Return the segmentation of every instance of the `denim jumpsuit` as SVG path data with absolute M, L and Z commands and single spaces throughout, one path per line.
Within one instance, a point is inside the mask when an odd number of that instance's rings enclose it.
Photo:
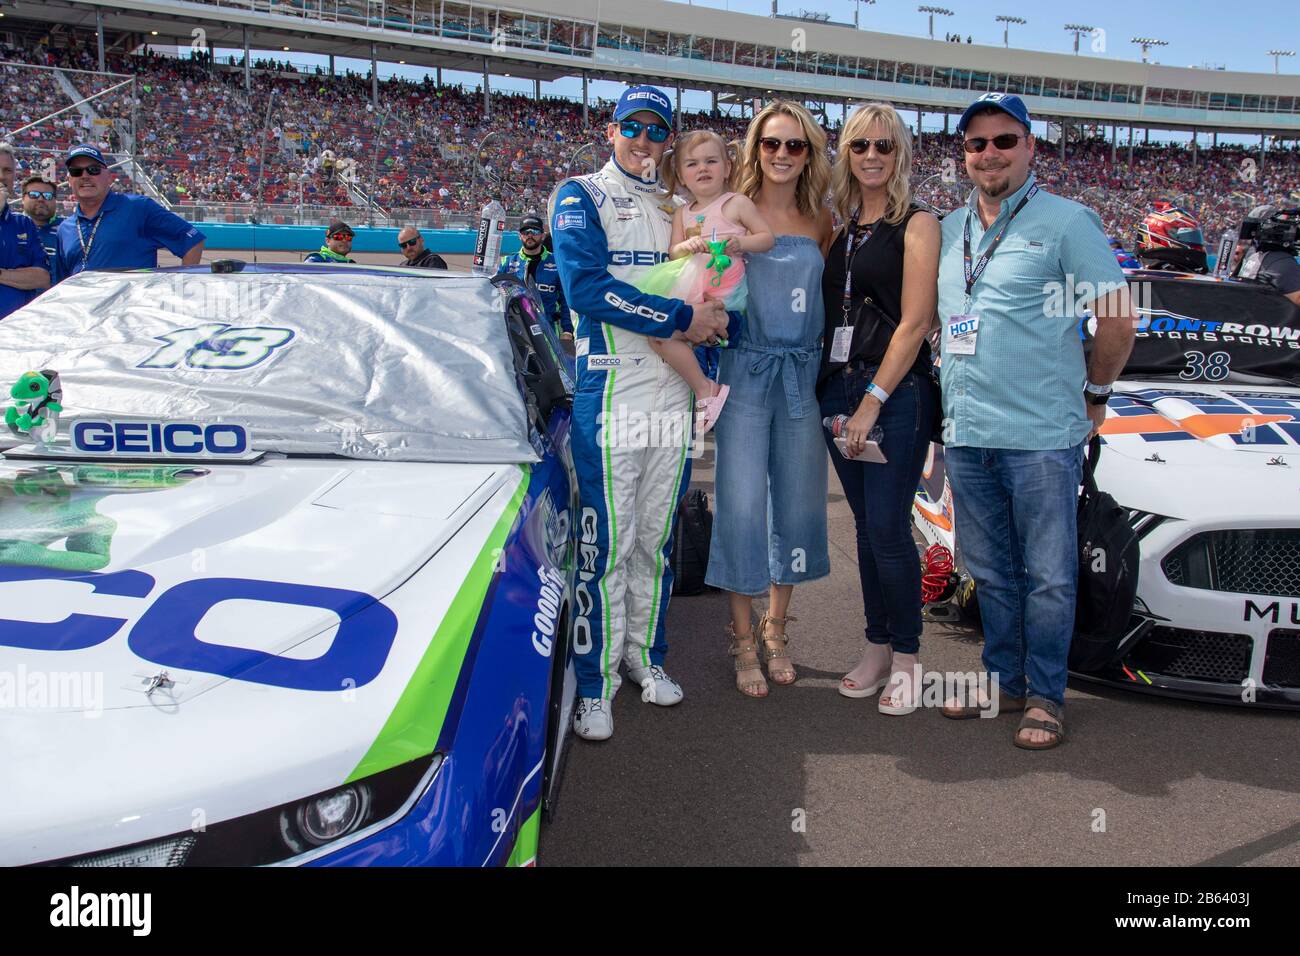
M 706 581 L 717 588 L 746 595 L 764 594 L 771 583 L 791 585 L 822 578 L 830 572 L 827 545 L 827 458 L 815 391 L 824 322 L 821 277 L 824 263 L 818 244 L 811 237 L 779 235 L 771 252 L 747 255 L 748 307 L 740 344 L 722 351 L 718 380 L 732 389 L 715 430 L 717 450 L 715 478 L 716 507 Z

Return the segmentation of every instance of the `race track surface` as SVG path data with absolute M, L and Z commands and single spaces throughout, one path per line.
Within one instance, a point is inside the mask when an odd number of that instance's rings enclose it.
M 687 698 L 673 709 L 642 703 L 637 688 L 625 683 L 616 700 L 614 739 L 594 744 L 572 737 L 555 819 L 541 831 L 541 865 L 1300 865 L 1300 714 L 1192 704 L 1072 683 L 1067 698 L 1067 743 L 1051 752 L 1023 752 L 1011 744 L 1017 716 L 951 722 L 930 708 L 900 718 L 878 714 L 875 700 L 848 700 L 836 694 L 838 679 L 860 658 L 863 636 L 852 517 L 832 472 L 828 497 L 832 569 L 829 577 L 794 590 L 791 653 L 801 676 L 793 687 L 773 687 L 767 700 L 747 700 L 736 691 L 724 629 L 728 618 L 726 596 L 718 592 L 671 601 L 668 669 L 683 685 Z M 920 658 L 926 670 L 978 670 L 980 649 L 977 629 L 927 623 Z M 696 463 L 695 485 L 712 493 L 711 450 Z

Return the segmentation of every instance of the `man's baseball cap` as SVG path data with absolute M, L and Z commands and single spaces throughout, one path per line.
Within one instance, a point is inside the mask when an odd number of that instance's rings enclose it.
M 354 231 L 347 223 L 340 221 L 334 221 L 328 227 L 326 233 L 327 237 L 342 233 L 351 236 L 355 235 Z
M 65 168 L 71 164 L 72 160 L 78 157 L 86 157 L 92 159 L 99 164 L 106 167 L 109 165 L 102 153 L 98 148 L 90 144 L 81 144 L 75 146 L 66 154 L 64 163 Z
M 519 231 L 521 232 L 527 229 L 534 229 L 540 232 L 545 232 L 544 224 L 541 218 L 534 214 L 529 214 L 521 218 L 519 225 Z
M 658 89 L 649 85 L 640 85 L 627 89 L 620 98 L 613 114 L 614 121 L 618 122 L 639 111 L 648 110 L 659 116 L 670 129 L 672 128 L 673 108 L 667 96 Z
M 973 115 L 989 108 L 1001 110 L 1025 126 L 1027 132 L 1031 132 L 1030 117 L 1026 106 L 1020 97 L 1013 94 L 997 92 L 990 92 L 982 95 L 967 107 L 957 124 L 956 129 L 959 134 L 963 133 Z

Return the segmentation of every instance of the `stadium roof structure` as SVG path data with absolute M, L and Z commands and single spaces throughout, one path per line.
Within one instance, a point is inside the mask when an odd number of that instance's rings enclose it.
M 1213 130 L 1300 136 L 1300 76 L 1184 68 L 1087 55 L 1058 54 L 869 32 L 834 23 L 753 15 L 659 0 L 528 0 L 507 4 L 426 0 L 12 0 L 12 16 L 94 30 L 99 16 L 104 30 L 142 42 L 192 44 L 200 27 L 209 46 L 318 53 L 541 80 L 580 75 L 590 79 L 634 80 L 748 96 L 783 94 L 802 99 L 843 102 L 885 99 L 903 108 L 958 112 L 982 91 L 999 90 L 1021 94 L 1035 118 L 1169 130 Z

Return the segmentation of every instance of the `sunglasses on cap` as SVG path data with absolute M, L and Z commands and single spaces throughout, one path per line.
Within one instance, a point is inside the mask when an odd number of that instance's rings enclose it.
M 850 141 L 848 145 L 853 153 L 857 155 L 866 154 L 873 143 L 879 155 L 888 155 L 893 152 L 895 145 L 892 139 L 867 139 L 863 138 Z
M 35 200 L 43 199 L 44 200 L 52 200 L 55 195 L 55 191 L 45 190 L 28 190 L 24 193 L 26 197 Z
M 84 175 L 93 177 L 99 175 L 104 171 L 104 167 L 98 164 L 91 164 L 80 167 L 68 167 L 67 171 L 69 178 L 77 178 Z
M 810 144 L 806 139 L 790 139 L 783 141 L 774 137 L 763 137 L 758 140 L 763 152 L 775 154 L 784 143 L 789 156 L 798 156 L 803 154 Z
M 963 148 L 968 153 L 983 153 L 990 142 L 1000 151 L 1012 150 L 1025 137 L 1020 134 L 1008 133 L 1002 133 L 991 138 L 979 137 L 974 137 L 963 142 Z
M 650 141 L 654 143 L 664 143 L 672 131 L 662 124 L 645 124 L 639 121 L 628 119 L 620 121 L 620 132 L 623 137 L 631 139 L 637 139 L 644 129 Z
M 419 241 L 420 237 L 419 236 L 403 241 L 399 241 L 399 247 L 402 248 L 413 246 Z

